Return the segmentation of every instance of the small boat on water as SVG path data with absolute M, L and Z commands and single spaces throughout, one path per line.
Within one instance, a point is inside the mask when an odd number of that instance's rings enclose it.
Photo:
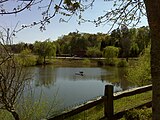
M 75 75 L 77 75 L 84 76 L 84 72 L 82 71 L 78 71 L 80 72 L 76 72 Z

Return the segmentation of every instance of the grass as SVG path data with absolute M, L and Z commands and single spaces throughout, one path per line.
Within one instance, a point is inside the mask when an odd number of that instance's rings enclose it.
M 127 109 L 134 108 L 134 107 L 150 101 L 151 101 L 152 97 L 152 92 L 150 91 L 148 92 L 147 92 L 131 96 L 122 98 L 114 101 L 114 113 L 118 113 L 119 112 Z
M 145 107 L 141 109 L 134 109 L 129 111 L 125 114 L 123 118 L 119 119 L 122 120 L 152 120 L 152 109 L 151 108 L 147 108 Z
M 49 63 L 55 66 L 97 66 L 97 61 L 86 59 L 82 60 L 84 59 L 81 60 L 77 59 L 72 59 L 66 58 L 68 59 L 55 59 L 47 60 L 48 62 Z
M 148 92 L 147 92 L 131 96 L 122 98 L 114 101 L 114 113 L 119 113 L 117 112 L 123 111 L 128 109 L 133 108 L 144 103 L 151 101 L 152 96 L 152 92 L 150 91 Z M 103 104 L 100 104 L 90 109 L 80 113 L 76 115 L 66 119 L 67 120 L 98 120 L 104 116 L 104 108 Z M 140 120 L 151 119 L 151 112 L 152 114 L 151 108 L 144 108 L 142 109 L 138 109 L 140 110 L 134 109 L 132 110 L 127 112 L 121 120 Z M 33 115 L 33 120 L 36 118 L 45 118 L 41 116 L 44 116 L 46 105 L 42 106 L 36 107 L 36 109 L 30 109 L 29 108 L 30 112 L 26 112 L 20 111 L 26 115 L 20 115 L 23 116 L 23 120 L 26 118 L 26 120 L 29 118 L 31 118 Z M 13 119 L 9 112 L 3 111 L 0 110 L 0 119 L 5 120 L 11 120 Z M 26 109 L 27 111 L 29 107 L 26 107 Z M 36 114 L 37 112 L 39 114 Z M 31 104 L 26 104 L 29 105 Z M 35 112 L 36 110 L 36 113 Z
M 119 113 L 117 112 L 123 111 L 128 109 L 133 108 L 144 103 L 151 101 L 152 96 L 152 92 L 150 91 L 148 92 L 147 92 L 135 95 L 129 97 L 125 97 L 114 101 L 114 113 Z M 90 109 L 78 114 L 67 119 L 65 120 L 98 120 L 104 116 L 104 108 L 103 104 L 101 104 L 99 105 L 94 107 Z M 145 118 L 146 115 L 143 113 L 147 113 L 145 111 L 150 111 L 148 112 L 147 112 L 150 116 L 151 112 L 151 108 L 149 108 L 149 110 L 148 109 L 148 108 L 143 109 L 145 110 L 139 109 L 141 110 L 135 110 L 130 112 L 129 114 L 131 117 L 133 113 L 133 117 L 136 113 L 137 117 L 139 114 L 140 118 L 139 116 L 140 119 L 142 115 L 142 118 Z M 126 114 L 121 120 L 125 120 L 127 118 Z M 128 112 L 127 113 L 128 115 Z
M 101 104 L 99 105 L 94 107 L 90 109 L 80 113 L 76 115 L 66 119 L 64 120 L 98 120 L 103 117 L 101 116 L 104 116 L 104 114 L 103 110 L 104 112 L 103 108 L 104 110 L 103 104 Z

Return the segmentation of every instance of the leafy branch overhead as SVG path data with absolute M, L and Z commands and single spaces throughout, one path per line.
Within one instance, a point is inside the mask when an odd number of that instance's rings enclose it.
M 37 25 L 40 25 L 40 29 L 41 31 L 46 30 L 45 26 L 50 23 L 50 20 L 58 14 L 63 15 L 61 16 L 65 16 L 69 19 L 66 20 L 62 18 L 60 18 L 59 22 L 66 22 L 71 19 L 72 16 L 74 15 L 78 15 L 79 10 L 80 12 L 84 11 L 85 7 L 86 9 L 88 5 L 83 5 L 81 4 L 81 0 L 61 0 L 57 2 L 53 1 L 55 0 L 50 0 L 46 2 L 45 0 L 24 0 L 12 1 L 14 7 L 10 7 L 10 9 L 6 9 L 6 5 L 8 5 L 11 1 L 7 0 L 1 0 L 0 3 L 0 14 L 2 15 L 17 14 L 25 10 L 29 10 L 31 11 L 33 6 L 37 7 L 38 10 L 40 10 L 42 17 L 43 18 L 38 21 L 32 21 L 34 22 L 28 25 L 22 25 L 20 29 L 15 32 L 17 32 L 25 28 L 30 27 Z
M 91 22 L 95 24 L 97 25 L 95 26 L 98 26 L 102 24 L 104 25 L 111 22 L 112 24 L 111 23 L 111 27 L 110 31 L 117 23 L 119 28 L 122 25 L 130 26 L 128 25 L 136 26 L 140 21 L 141 23 L 141 18 L 144 16 L 146 16 L 145 5 L 143 1 L 144 0 L 118 0 L 120 1 L 114 0 L 104 0 L 107 1 L 111 1 L 113 2 L 113 6 L 111 10 L 104 11 L 104 13 L 103 15 L 98 17 L 97 19 L 91 20 L 81 19 L 81 22 Z
M 139 23 L 142 16 L 146 16 L 145 7 L 143 0 L 118 0 L 120 1 L 112 0 L 104 0 L 104 2 L 106 1 L 110 1 L 114 3 L 112 9 L 110 10 L 106 10 L 102 16 L 97 17 L 97 19 L 92 19 L 88 20 L 84 18 L 83 17 L 82 12 L 83 12 L 87 9 L 92 7 L 95 1 L 96 0 L 59 0 L 61 1 L 48 0 L 47 2 L 44 0 L 22 0 L 12 1 L 13 5 L 14 6 L 7 9 L 6 5 L 9 3 L 9 0 L 1 0 L 0 3 L 0 15 L 16 14 L 21 12 L 25 10 L 29 10 L 31 11 L 34 6 L 39 10 L 40 10 L 42 17 L 39 21 L 34 21 L 30 24 L 26 25 L 22 25 L 20 29 L 19 29 L 14 32 L 17 32 L 25 28 L 30 27 L 37 25 L 40 25 L 40 30 L 42 31 L 46 30 L 46 25 L 48 25 L 49 24 L 51 19 L 55 17 L 58 14 L 63 16 L 59 19 L 59 22 L 68 22 L 74 15 L 78 16 L 79 20 L 79 24 L 86 22 L 91 22 L 98 26 L 102 24 L 106 24 L 110 22 L 112 22 L 111 26 L 111 30 L 115 25 L 117 23 L 119 28 L 122 24 L 128 25 L 127 26 L 131 24 L 135 26 Z

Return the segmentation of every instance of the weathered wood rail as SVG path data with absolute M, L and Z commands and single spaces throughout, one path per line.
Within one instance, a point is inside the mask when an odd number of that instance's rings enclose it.
M 63 120 L 70 117 L 82 112 L 91 108 L 100 104 L 104 103 L 104 118 L 102 115 L 102 119 L 112 120 L 114 119 L 118 119 L 122 117 L 125 113 L 125 112 L 129 110 L 122 111 L 118 113 L 114 114 L 114 106 L 113 101 L 121 98 L 130 96 L 146 92 L 152 90 L 152 85 L 149 85 L 128 90 L 122 92 L 116 93 L 114 95 L 113 90 L 113 86 L 111 85 L 106 85 L 105 87 L 104 96 L 103 96 L 97 100 L 90 102 L 89 102 L 74 109 L 67 112 L 65 112 L 59 115 L 52 118 L 47 119 L 50 120 Z M 152 107 L 151 106 L 151 101 L 148 102 L 143 104 L 142 104 L 138 106 L 133 107 L 135 108 L 140 108 L 144 106 Z M 131 109 L 133 109 L 132 107 Z

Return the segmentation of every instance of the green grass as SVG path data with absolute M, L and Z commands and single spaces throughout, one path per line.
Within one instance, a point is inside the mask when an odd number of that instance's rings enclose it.
M 140 94 L 134 95 L 129 97 L 125 97 L 114 101 L 114 113 L 119 113 L 117 112 L 123 111 L 128 109 L 133 108 L 144 103 L 151 101 L 152 96 L 152 92 L 150 91 L 148 92 L 147 92 Z M 98 120 L 104 116 L 104 108 L 103 104 L 101 104 L 99 105 L 94 107 L 90 109 L 78 114 L 67 119 L 65 120 Z M 146 115 L 141 115 L 142 112 L 142 114 L 143 114 L 145 110 L 141 110 L 140 108 L 140 112 L 137 112 L 137 114 L 140 114 L 140 116 L 144 116 L 145 116 Z M 125 117 L 123 117 L 122 120 L 125 120 Z M 134 116 L 135 112 L 133 112 L 133 114 Z M 149 111 L 151 111 L 150 108 Z M 130 113 L 131 115 L 132 113 L 132 112 Z M 142 117 L 144 118 L 146 117 Z M 148 109 L 147 110 L 148 112 Z
M 124 118 L 119 119 L 122 120 L 152 120 L 152 108 L 147 108 L 145 107 L 141 109 L 134 109 L 127 112 L 123 117 Z
M 122 98 L 114 101 L 114 113 L 117 113 L 121 111 L 129 109 L 147 102 L 151 100 L 152 96 L 152 92 L 150 90 L 149 92 L 141 93 L 143 94 L 138 94 L 133 96 L 127 97 Z M 80 113 L 76 115 L 66 119 L 67 120 L 98 120 L 103 117 L 104 117 L 104 108 L 103 104 L 100 104 L 90 109 Z M 134 109 L 126 113 L 125 116 L 120 120 L 127 120 L 129 118 L 138 118 L 138 120 L 141 120 L 150 119 L 151 115 L 151 108 L 145 108 L 138 110 Z M 28 114 L 30 115 L 26 114 L 30 112 L 24 112 L 25 115 L 20 115 L 23 116 L 23 120 L 27 115 L 27 119 L 31 117 L 31 116 L 35 116 L 36 117 L 41 118 L 41 116 L 45 116 L 46 115 L 42 115 L 45 113 L 44 108 L 46 108 L 46 106 L 41 106 L 40 109 L 36 107 L 36 111 L 32 111 L 32 115 Z M 13 119 L 11 115 L 7 112 L 2 110 L 0 110 L 0 119 L 5 120 L 11 120 Z M 34 114 L 36 113 L 35 112 L 39 114 Z M 33 118 L 33 119 L 34 120 L 36 118 Z M 28 108 L 27 106 L 26 108 Z M 31 110 L 30 108 L 29 110 Z M 24 111 L 20 111 L 22 112 Z M 22 114 L 24 113 L 20 113 Z
M 64 120 L 98 120 L 103 117 L 101 116 L 104 116 L 104 109 L 103 104 L 101 104 L 99 105 L 94 107 L 90 109 L 80 113 L 76 115 L 66 119 Z
M 142 104 L 147 102 L 151 101 L 152 97 L 152 92 L 151 91 L 143 93 L 128 97 L 125 97 L 114 101 L 114 113 L 116 113 L 124 110 L 129 109 Z

